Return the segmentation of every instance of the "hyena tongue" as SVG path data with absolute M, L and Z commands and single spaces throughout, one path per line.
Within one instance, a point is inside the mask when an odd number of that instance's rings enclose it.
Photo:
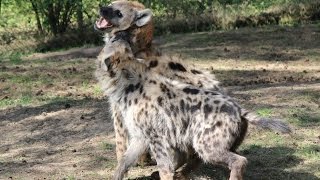
M 112 27 L 112 24 L 104 18 L 102 16 L 100 19 L 96 21 L 96 27 L 100 29 L 104 29 Z

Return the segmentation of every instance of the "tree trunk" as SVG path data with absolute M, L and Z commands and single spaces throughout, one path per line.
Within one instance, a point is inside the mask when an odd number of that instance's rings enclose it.
M 45 34 L 44 33 L 41 22 L 38 8 L 37 3 L 32 0 L 30 0 L 30 2 L 32 6 L 33 12 L 34 10 L 37 26 L 38 30 L 41 35 Z M 1 0 L 0 0 L 0 4 L 1 2 Z
M 2 2 L 2 0 L 0 0 L 0 16 L 1 14 Z
M 82 0 L 79 0 L 77 6 L 77 21 L 78 27 L 80 32 L 83 32 L 84 25 L 83 18 L 83 4 Z

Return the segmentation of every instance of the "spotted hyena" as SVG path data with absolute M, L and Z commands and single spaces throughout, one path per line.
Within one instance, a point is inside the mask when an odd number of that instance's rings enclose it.
M 163 58 L 159 58 L 160 54 L 152 45 L 153 31 L 152 14 L 150 10 L 144 8 L 142 4 L 136 2 L 122 1 L 117 1 L 106 7 L 101 7 L 100 14 L 102 15 L 100 19 L 96 24 L 96 29 L 103 30 L 107 30 L 109 36 L 105 37 L 106 44 L 113 43 L 110 41 L 118 40 L 119 38 L 124 39 L 128 42 L 133 52 L 134 56 L 139 58 L 139 61 L 149 67 L 155 73 L 171 80 L 172 81 L 178 81 L 204 89 L 213 90 L 222 92 L 218 81 L 216 80 L 214 75 L 206 71 L 202 71 L 183 65 L 182 61 L 178 58 L 169 57 Z M 122 121 L 123 119 L 118 103 L 111 104 L 113 115 L 116 135 L 117 151 L 117 159 L 120 160 L 127 147 L 128 132 Z M 251 122 L 266 128 L 272 128 L 277 130 L 281 129 L 277 121 L 268 121 L 259 117 L 252 113 L 242 109 L 241 116 Z M 100 60 L 107 53 L 108 47 L 107 45 L 101 53 Z M 182 159 L 182 162 L 176 163 L 176 167 L 178 167 L 186 160 Z M 177 154 L 181 153 L 176 150 Z M 239 145 L 242 141 L 238 141 Z
M 151 10 L 145 8 L 141 3 L 132 1 L 115 1 L 108 6 L 100 7 L 100 13 L 101 17 L 95 24 L 95 29 L 105 32 L 105 37 L 104 39 L 107 45 L 111 40 L 115 40 L 119 38 L 125 39 L 129 43 L 132 50 L 136 58 L 144 58 L 152 56 L 160 56 L 160 51 L 156 48 L 155 48 L 152 42 L 153 38 L 153 34 L 154 28 L 152 18 L 152 14 Z M 128 135 L 127 131 L 122 122 L 122 116 L 119 108 L 117 104 L 112 104 L 111 108 L 113 113 L 114 125 L 116 141 L 116 152 L 118 161 L 120 160 L 123 154 L 127 150 Z M 144 154 L 141 159 L 141 164 L 145 160 L 148 154 Z M 100 54 L 104 54 L 105 49 L 104 48 Z
M 176 151 L 188 151 L 191 149 L 204 161 L 210 163 L 221 163 L 227 165 L 231 171 L 230 179 L 242 179 L 242 174 L 247 162 L 246 158 L 235 153 L 235 149 L 239 146 L 243 139 L 247 130 L 248 122 L 263 126 L 269 127 L 274 126 L 277 130 L 289 131 L 289 128 L 284 124 L 275 120 L 269 122 L 266 120 L 246 118 L 240 106 L 230 97 L 219 91 L 202 88 L 180 81 L 173 80 L 153 70 L 159 62 L 168 62 L 169 65 L 173 62 L 170 57 L 162 56 L 155 59 L 151 66 L 137 61 L 134 56 L 128 43 L 121 39 L 117 39 L 105 45 L 103 52 L 97 60 L 97 67 L 96 76 L 101 84 L 110 101 L 111 105 L 116 104 L 120 110 L 123 123 L 131 137 L 129 145 L 127 150 L 120 162 L 115 173 L 114 179 L 122 179 L 124 174 L 130 166 L 136 162 L 139 156 L 149 148 L 157 162 L 161 179 L 173 179 L 174 177 Z M 185 65 L 175 63 L 172 70 L 181 69 L 190 69 Z

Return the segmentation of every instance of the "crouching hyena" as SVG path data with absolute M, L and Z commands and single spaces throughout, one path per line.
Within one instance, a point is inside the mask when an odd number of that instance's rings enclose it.
M 116 104 L 119 108 L 123 122 L 130 135 L 130 142 L 127 150 L 120 162 L 115 173 L 114 179 L 122 179 L 127 169 L 135 163 L 140 155 L 149 148 L 153 154 L 157 162 L 161 179 L 173 179 L 175 167 L 175 159 L 176 151 L 187 151 L 192 148 L 202 160 L 209 163 L 222 163 L 228 166 L 231 171 L 230 179 L 242 179 L 242 174 L 247 162 L 246 158 L 235 153 L 235 149 L 239 146 L 245 135 L 248 123 L 248 119 L 241 117 L 242 110 L 234 100 L 218 91 L 212 90 L 208 90 L 178 81 L 174 81 L 153 71 L 151 67 L 143 63 L 136 61 L 128 43 L 120 39 L 111 42 L 105 46 L 104 51 L 97 60 L 97 66 L 96 76 L 100 82 L 112 105 Z

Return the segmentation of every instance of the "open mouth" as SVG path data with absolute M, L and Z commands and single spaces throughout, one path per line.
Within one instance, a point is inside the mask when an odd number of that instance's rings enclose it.
M 105 30 L 109 28 L 113 27 L 113 24 L 103 17 L 100 17 L 100 19 L 96 21 L 95 26 L 98 30 Z

